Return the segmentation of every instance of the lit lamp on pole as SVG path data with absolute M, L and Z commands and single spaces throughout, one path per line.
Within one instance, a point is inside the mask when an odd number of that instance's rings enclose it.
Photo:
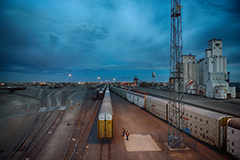
M 115 78 L 113 78 L 113 84 L 115 82 Z
M 71 81 L 71 74 L 69 74 L 69 84 Z
M 99 84 L 100 77 L 98 77 L 98 82 Z

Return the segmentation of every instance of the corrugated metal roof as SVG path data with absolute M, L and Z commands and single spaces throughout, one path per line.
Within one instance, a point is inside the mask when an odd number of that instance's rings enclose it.
M 109 113 L 112 115 L 113 115 L 112 104 L 109 102 L 103 102 L 101 106 L 101 108 L 99 112 L 99 116 L 101 113 L 106 113 L 104 114 Z
M 149 100 L 160 101 L 162 103 L 167 104 L 169 101 L 155 97 L 149 96 L 147 96 L 146 99 Z
M 203 109 L 189 105 L 185 105 L 185 110 L 199 114 L 204 115 L 204 116 L 213 118 L 218 120 L 222 118 L 223 117 L 233 117 L 233 116 L 225 114 L 212 111 L 204 109 Z

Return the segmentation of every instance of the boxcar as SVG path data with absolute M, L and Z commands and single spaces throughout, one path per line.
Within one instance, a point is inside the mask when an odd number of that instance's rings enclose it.
M 228 153 L 234 156 L 235 158 L 240 159 L 240 118 L 232 118 L 234 119 L 229 119 L 227 123 L 227 145 L 226 149 L 227 153 Z
M 102 99 L 103 99 L 105 93 L 106 87 L 106 85 L 105 85 L 100 89 L 99 94 L 99 98 Z
M 164 120 L 168 120 L 168 101 L 158 98 L 150 96 L 147 96 L 146 99 L 146 110 L 147 110 L 151 113 Z
M 93 90 L 92 95 L 92 99 L 95 100 L 98 98 L 98 91 L 97 90 Z
M 224 150 L 226 146 L 226 128 L 227 120 L 232 117 L 232 116 L 219 113 L 204 109 L 199 108 L 189 105 L 185 105 L 185 114 L 184 112 L 185 126 L 187 127 L 183 128 L 185 132 L 193 136 L 202 141 L 218 148 L 222 150 Z
M 99 92 L 99 99 L 103 99 L 104 95 L 104 93 L 101 89 Z
M 126 93 L 126 99 L 131 102 L 133 103 L 133 92 L 129 91 Z
M 140 107 L 141 108 L 145 108 L 145 100 L 147 96 L 148 95 L 137 93 L 133 93 L 133 103 Z

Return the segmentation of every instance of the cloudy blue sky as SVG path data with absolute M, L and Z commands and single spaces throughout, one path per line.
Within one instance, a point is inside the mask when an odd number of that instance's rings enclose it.
M 152 81 L 151 73 L 156 72 L 156 81 L 168 81 L 169 73 L 170 31 L 170 0 L 118 0 L 116 1 L 104 0 L 8 0 L 1 0 L 0 5 L 0 81 L 9 81 L 13 82 L 30 81 L 69 81 L 68 75 L 72 73 L 72 81 L 97 81 L 97 77 L 100 77 L 102 81 L 115 79 L 118 81 L 132 81 L 135 76 L 144 81 Z M 240 81 L 240 8 L 240 0 L 193 0 L 182 0 L 183 48 L 184 54 L 194 54 L 198 60 L 204 57 L 204 51 L 208 46 L 208 41 L 215 37 L 223 40 L 223 56 L 227 58 L 227 69 L 230 73 L 231 81 Z

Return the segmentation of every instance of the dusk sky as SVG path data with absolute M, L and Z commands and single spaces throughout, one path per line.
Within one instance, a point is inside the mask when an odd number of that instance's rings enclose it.
M 156 81 L 163 82 L 167 82 L 169 77 L 170 31 L 170 0 L 116 0 L 114 1 L 106 0 L 8 0 L 0 0 L 0 82 L 14 82 L 51 81 L 68 82 L 69 78 L 68 75 L 72 74 L 72 82 L 98 81 L 97 76 L 101 81 L 117 79 L 115 81 L 133 81 L 134 77 L 136 76 L 143 81 L 152 81 L 152 72 L 156 72 Z M 208 41 L 215 37 L 223 40 L 223 56 L 227 58 L 227 71 L 230 72 L 230 82 L 240 81 L 240 0 L 182 0 L 183 54 L 186 55 L 190 53 L 196 56 L 197 60 L 204 58 L 204 52 L 208 45 Z

